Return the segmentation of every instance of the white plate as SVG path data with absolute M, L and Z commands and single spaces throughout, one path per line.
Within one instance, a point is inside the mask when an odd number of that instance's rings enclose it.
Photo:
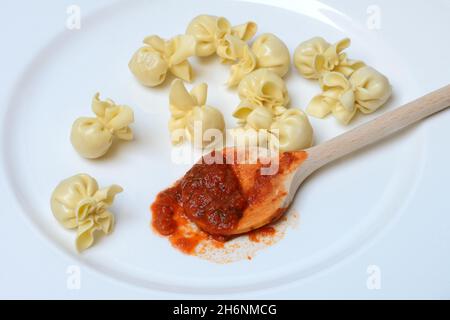
M 37 55 L 12 92 L 2 128 L 3 146 L 2 155 L 9 184 L 27 220 L 53 244 L 85 265 L 113 278 L 138 286 L 179 293 L 220 293 L 243 292 L 272 288 L 309 278 L 354 254 L 396 222 L 415 194 L 423 174 L 434 174 L 424 170 L 426 161 L 434 155 L 427 152 L 427 146 L 436 133 L 425 125 L 411 128 L 382 143 L 341 160 L 319 172 L 303 186 L 290 210 L 300 215 L 299 227 L 287 230 L 285 238 L 276 244 L 259 252 L 254 259 L 221 265 L 184 255 L 172 248 L 167 240 L 156 235 L 149 229 L 150 213 L 148 208 L 157 193 L 183 174 L 188 167 L 171 163 L 171 149 L 166 125 L 170 114 L 167 107 L 168 84 L 152 89 L 140 86 L 128 70 L 127 63 L 145 35 L 154 33 L 166 38 L 183 32 L 190 19 L 201 13 L 223 15 L 236 24 L 252 19 L 258 23 L 259 33 L 273 32 L 286 42 L 291 52 L 301 41 L 319 35 L 333 42 L 347 36 L 353 40 L 348 52 L 350 57 L 361 59 L 388 76 L 393 86 L 394 95 L 387 105 L 371 116 L 359 117 L 348 127 L 339 126 L 333 118 L 322 120 L 311 119 L 317 144 L 407 101 L 421 92 L 419 82 L 413 77 L 412 68 L 390 40 L 383 38 L 364 25 L 332 8 L 315 1 L 304 1 L 292 5 L 285 2 L 279 2 L 290 10 L 253 3 L 210 1 L 206 2 L 190 1 L 136 1 L 117 3 L 84 18 L 81 31 L 67 31 L 57 36 Z M 126 190 L 118 196 L 112 210 L 118 218 L 113 235 L 101 239 L 94 247 L 79 256 L 74 249 L 74 234 L 61 228 L 52 216 L 49 206 L 50 194 L 60 179 L 85 171 L 96 178 L 102 186 L 117 182 Z M 70 126 L 76 117 L 90 114 L 90 101 L 96 90 L 120 103 L 126 103 L 134 108 L 136 123 L 132 126 L 136 136 L 135 141 L 118 145 L 103 159 L 91 161 L 80 158 L 69 143 Z M 228 67 L 219 64 L 218 59 L 192 60 L 197 74 L 195 83 L 208 82 L 208 104 L 218 107 L 224 112 L 229 128 L 236 124 L 230 114 L 238 102 L 237 94 L 223 85 L 228 75 Z M 313 95 L 320 91 L 317 83 L 303 80 L 293 68 L 286 79 L 291 99 L 291 106 L 304 108 Z

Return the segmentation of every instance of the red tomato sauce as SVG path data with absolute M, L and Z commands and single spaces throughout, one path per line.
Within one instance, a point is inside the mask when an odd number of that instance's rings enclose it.
M 260 164 L 239 166 L 226 163 L 225 154 L 223 163 L 207 164 L 203 162 L 196 164 L 173 186 L 159 193 L 151 207 L 153 228 L 160 234 L 168 237 L 173 246 L 188 254 L 193 254 L 197 245 L 202 241 L 208 239 L 212 240 L 217 248 L 223 247 L 223 243 L 233 237 L 223 235 L 237 227 L 245 209 L 250 206 L 264 205 L 264 200 L 274 189 L 278 190 L 278 197 L 285 195 L 286 191 L 280 189 L 281 179 L 284 174 L 290 172 L 299 161 L 303 161 L 306 156 L 293 156 L 289 153 L 284 153 L 280 155 L 279 171 L 276 175 L 264 176 L 259 173 Z M 249 234 L 251 241 L 259 241 L 259 235 L 269 236 L 275 234 L 275 229 L 271 227 L 264 227 L 257 231 L 253 231 Z M 278 208 L 277 219 L 286 210 Z M 193 221 L 198 228 L 193 228 L 192 223 Z
M 182 209 L 187 217 L 203 230 L 212 235 L 221 235 L 223 231 L 230 230 L 236 227 L 247 205 L 246 197 L 243 193 L 238 179 L 231 165 L 229 164 L 210 164 L 198 163 L 192 167 L 176 185 L 159 193 L 156 200 L 152 206 L 152 211 L 154 212 L 153 225 L 158 232 L 163 235 L 168 235 L 173 233 L 176 229 L 176 222 L 173 217 L 176 210 Z
M 276 231 L 274 227 L 270 226 L 265 226 L 251 232 L 250 231 L 248 235 L 250 240 L 254 242 L 260 242 L 261 238 L 266 237 L 270 237 L 275 235 Z
M 234 229 L 242 216 L 244 210 L 247 206 L 247 200 L 241 189 L 240 184 L 230 164 L 196 164 L 184 177 L 181 182 L 181 200 L 185 214 L 203 230 L 211 234 L 220 235 L 225 231 Z
M 187 172 L 185 176 L 172 187 L 160 192 L 151 207 L 152 213 L 152 226 L 161 235 L 168 236 L 173 246 L 186 253 L 193 253 L 198 243 L 207 238 L 213 239 L 216 247 L 222 247 L 224 241 L 228 240 L 228 237 L 221 236 L 222 232 L 235 228 L 240 219 L 247 204 L 246 198 L 242 192 L 240 185 L 231 165 L 225 163 L 221 164 L 208 164 L 200 163 L 195 165 Z M 193 222 L 204 232 L 189 228 L 189 220 Z
M 171 243 L 174 247 L 187 254 L 193 254 L 198 244 L 204 240 L 211 237 L 203 231 L 193 228 L 192 224 L 186 216 L 182 207 L 180 204 L 181 195 L 179 182 L 175 186 L 160 192 L 151 207 L 153 213 L 152 218 L 152 225 L 155 231 L 164 236 L 168 236 Z

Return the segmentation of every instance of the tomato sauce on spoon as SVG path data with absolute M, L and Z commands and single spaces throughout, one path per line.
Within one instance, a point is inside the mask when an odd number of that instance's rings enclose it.
M 197 163 L 173 186 L 159 193 L 151 207 L 152 213 L 152 227 L 161 235 L 168 236 L 173 245 L 186 253 L 193 253 L 196 245 L 204 239 L 211 238 L 221 241 L 225 241 L 233 237 L 246 211 L 251 216 L 264 211 L 277 210 L 276 218 L 280 217 L 285 210 L 278 210 L 279 201 L 286 193 L 283 183 L 283 178 L 294 167 L 305 158 L 306 154 L 299 157 L 298 154 L 284 153 L 280 154 L 278 171 L 272 175 L 261 175 L 262 163 L 258 162 L 254 164 L 245 164 L 227 163 L 227 157 L 234 149 L 226 149 L 219 154 L 223 161 L 209 164 L 203 161 Z M 186 231 L 189 221 L 193 222 L 202 232 Z M 269 198 L 274 194 L 276 198 Z M 182 236 L 187 234 L 191 236 Z

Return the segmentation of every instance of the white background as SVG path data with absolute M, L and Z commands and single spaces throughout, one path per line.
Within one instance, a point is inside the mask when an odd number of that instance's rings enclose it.
M 447 134 L 435 134 L 428 148 L 428 152 L 440 155 L 427 161 L 425 170 L 430 173 L 423 176 L 412 200 L 401 219 L 368 246 L 342 262 L 305 280 L 275 289 L 248 294 L 218 295 L 208 297 L 157 292 L 127 285 L 82 267 L 81 290 L 67 290 L 67 267 L 77 263 L 61 253 L 32 230 L 11 200 L 8 188 L 4 180 L 0 178 L 0 253 L 0 298 L 7 298 L 233 298 L 450 298 L 450 205 L 448 200 L 450 172 L 450 156 L 448 136 L 449 117 L 447 112 L 446 116 L 435 117 L 426 123 L 435 132 L 443 132 Z M 388 1 L 323 1 L 362 23 L 367 19 L 366 11 L 369 5 L 378 5 L 382 10 L 382 29 L 374 31 L 387 42 L 395 42 L 407 64 L 412 66 L 412 75 L 421 85 L 416 97 L 449 83 L 450 61 L 448 54 L 450 47 L 447 34 L 450 29 L 450 9 L 448 0 L 438 1 L 429 1 L 425 7 L 422 1 Z M 0 1 L 0 12 L 2 48 L 0 52 L 0 112 L 2 116 L 12 88 L 29 61 L 55 35 L 64 30 L 67 15 L 66 8 L 72 4 L 80 5 L 83 16 L 108 4 L 112 1 L 79 1 Z M 381 290 L 369 290 L 366 285 L 368 265 L 377 264 L 381 269 Z M 276 6 L 277 1 L 265 1 Z

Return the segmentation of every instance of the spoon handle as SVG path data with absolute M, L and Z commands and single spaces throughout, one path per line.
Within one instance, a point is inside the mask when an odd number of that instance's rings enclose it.
M 450 106 L 450 84 L 446 86 L 417 99 L 364 124 L 319 145 L 313 147 L 307 150 L 311 166 L 313 171 L 328 163 L 370 144 L 382 139 L 391 134 Z

